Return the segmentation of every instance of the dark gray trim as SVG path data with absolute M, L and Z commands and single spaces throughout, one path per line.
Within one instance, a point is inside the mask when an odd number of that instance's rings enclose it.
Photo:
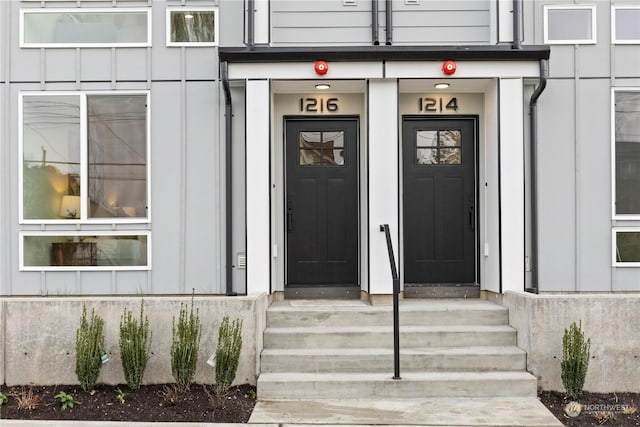
M 372 36 L 372 43 L 375 47 L 379 45 L 379 34 L 378 11 L 378 0 L 372 0 L 372 14 L 371 18 Z
M 247 45 L 249 49 L 253 49 L 255 44 L 254 42 L 255 26 L 254 22 L 255 8 L 255 0 L 247 0 Z
M 392 19 L 393 11 L 392 0 L 386 0 L 385 14 L 386 18 L 385 35 L 386 33 L 386 45 L 388 46 L 392 45 L 393 39 L 393 17 Z
M 444 284 L 440 285 L 432 284 L 428 285 L 414 284 L 405 284 L 403 297 L 408 298 L 480 298 L 480 285 L 475 285 L 462 284 L 460 285 Z
M 225 200 L 226 232 L 225 253 L 226 251 L 226 294 L 229 296 L 234 296 L 238 294 L 233 291 L 233 241 L 232 188 L 232 102 L 229 84 L 228 73 L 228 63 L 223 61 L 220 65 L 220 71 L 225 101 Z
M 513 38 L 512 49 L 522 49 L 520 36 L 521 34 L 521 0 L 513 0 L 513 9 L 512 13 L 513 17 Z
M 361 290 L 360 286 L 354 285 L 339 286 L 337 285 L 314 285 L 302 286 L 288 285 L 284 291 L 285 299 L 359 299 L 360 297 Z
M 550 58 L 550 46 L 523 46 L 519 49 L 514 49 L 509 45 L 472 45 L 470 46 L 354 46 L 342 47 L 338 46 L 326 47 L 276 47 L 256 46 L 252 49 L 245 47 L 222 47 L 218 49 L 220 61 L 253 63 L 268 62 L 314 61 L 320 59 L 331 61 L 405 61 L 443 60 L 498 61 L 537 61 Z
M 531 282 L 531 288 L 527 288 L 525 283 L 525 292 L 539 293 L 538 280 L 538 226 L 537 203 L 537 110 L 537 103 L 538 99 L 546 87 L 548 72 L 547 59 L 540 59 L 540 79 L 539 84 L 532 95 L 530 101 L 530 149 L 531 209 Z

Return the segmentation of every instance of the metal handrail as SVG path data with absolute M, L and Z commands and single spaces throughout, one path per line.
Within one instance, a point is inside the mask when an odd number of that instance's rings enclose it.
M 391 237 L 388 224 L 380 225 L 380 231 L 385 233 L 389 259 L 393 283 L 393 310 L 394 344 L 394 380 L 400 380 L 399 340 L 399 302 L 400 282 L 398 272 L 396 266 Z

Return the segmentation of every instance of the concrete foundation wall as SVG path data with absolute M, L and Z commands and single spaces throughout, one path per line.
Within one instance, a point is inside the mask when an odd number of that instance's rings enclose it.
M 561 379 L 562 341 L 564 329 L 569 327 L 572 322 L 582 322 L 582 328 L 586 336 L 591 339 L 591 356 L 586 379 L 585 390 L 593 392 L 610 392 L 619 391 L 640 392 L 640 335 L 637 330 L 640 323 L 640 293 L 610 294 L 520 294 L 507 292 L 503 295 L 491 294 L 490 299 L 495 299 L 509 309 L 510 324 L 518 330 L 518 346 L 527 352 L 527 369 L 539 378 L 538 386 L 545 390 L 564 390 Z
M 121 384 L 125 382 L 119 351 L 119 331 L 120 319 L 126 307 L 134 312 L 134 319 L 139 312 L 141 298 L 133 297 L 39 298 L 3 298 L 0 302 L 0 317 L 3 321 L 0 330 L 0 384 L 5 383 L 9 386 L 31 383 L 45 385 L 78 383 L 75 371 L 75 336 L 84 303 L 89 316 L 92 309 L 105 320 L 104 331 L 106 351 L 110 354 L 110 359 L 102 368 L 98 382 L 108 384 Z M 193 306 L 199 310 L 202 331 L 195 383 L 215 383 L 215 369 L 206 363 L 215 350 L 219 326 L 224 315 L 228 315 L 231 319 L 240 318 L 243 322 L 243 345 L 235 384 L 249 383 L 255 385 L 259 366 L 259 355 L 262 349 L 262 333 L 266 324 L 266 309 L 269 303 L 267 295 L 243 297 L 197 296 Z M 171 372 L 170 351 L 172 336 L 172 319 L 179 316 L 181 302 L 190 305 L 191 297 L 182 296 L 178 297 L 144 297 L 144 303 L 153 336 L 151 348 L 152 353 L 144 375 L 143 383 L 169 383 L 174 382 Z

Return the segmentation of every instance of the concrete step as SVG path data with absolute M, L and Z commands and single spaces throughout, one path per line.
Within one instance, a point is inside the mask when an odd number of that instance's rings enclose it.
M 316 373 L 331 372 L 360 373 L 364 372 L 385 373 L 393 372 L 393 348 L 313 348 L 309 349 L 265 349 L 261 356 L 261 372 L 297 372 Z M 400 360 L 402 372 L 421 371 L 493 371 L 497 370 L 514 371 L 526 369 L 526 352 L 514 346 L 486 346 L 484 347 L 442 347 L 420 348 L 401 348 Z
M 267 313 L 267 327 L 304 327 L 327 326 L 385 326 L 392 325 L 392 305 L 371 305 L 358 301 L 335 303 L 319 301 L 283 301 L 272 304 Z M 500 305 L 482 300 L 441 300 L 437 301 L 401 301 L 399 309 L 400 313 L 399 318 L 401 325 L 422 325 L 426 326 L 441 325 L 502 325 L 508 323 L 508 310 Z
M 324 426 L 341 426 L 345 427 L 369 425 L 374 426 L 442 426 L 527 427 L 562 427 L 562 423 L 555 418 L 536 397 L 522 398 L 501 397 L 499 398 L 437 398 L 330 400 L 292 400 L 258 401 L 252 413 L 249 423 L 271 423 L 286 427 L 295 425 L 299 427 Z
M 261 400 L 299 399 L 394 399 L 450 397 L 536 397 L 537 389 L 537 379 L 527 372 L 499 372 L 401 372 L 402 380 L 392 380 L 391 374 L 379 373 L 261 373 L 257 383 L 257 392 Z
M 283 349 L 300 348 L 370 348 L 374 345 L 380 348 L 393 348 L 393 328 L 389 326 L 365 327 L 336 327 L 267 328 L 264 333 L 264 349 L 277 348 Z M 516 345 L 516 330 L 506 325 L 450 325 L 446 326 L 405 326 L 400 329 L 400 348 L 449 347 L 478 346 L 507 346 Z

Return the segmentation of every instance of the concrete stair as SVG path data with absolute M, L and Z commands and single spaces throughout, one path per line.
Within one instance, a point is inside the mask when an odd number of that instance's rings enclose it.
M 508 325 L 508 310 L 503 307 L 483 300 L 427 300 L 401 302 L 400 313 L 401 381 L 393 381 L 393 344 L 392 307 L 387 305 L 374 306 L 358 301 L 287 301 L 274 303 L 267 312 L 267 328 L 264 333 L 264 350 L 261 356 L 261 374 L 257 384 L 260 399 L 281 399 L 304 398 L 335 399 L 386 397 L 390 398 L 417 397 L 492 397 L 501 396 L 536 397 L 536 379 L 526 372 L 526 354 L 516 347 L 516 331 Z
M 359 402 L 412 402 L 416 399 L 431 399 L 428 404 L 445 399 L 476 401 L 480 399 L 500 406 L 505 399 L 516 399 L 536 414 L 536 423 L 519 425 L 561 425 L 537 400 L 537 379 L 526 371 L 526 353 L 516 346 L 516 331 L 508 325 L 508 310 L 502 306 L 483 300 L 402 300 L 400 307 L 401 380 L 393 380 L 393 346 L 392 307 L 388 305 L 372 305 L 359 301 L 283 301 L 273 303 L 267 312 L 267 327 L 264 333 L 264 349 L 261 355 L 261 373 L 258 379 L 258 405 L 254 422 L 278 422 L 273 410 L 294 411 L 286 408 L 303 400 L 306 406 L 314 402 L 338 402 L 342 405 Z M 342 424 L 335 420 L 325 419 L 327 423 Z M 375 407 L 385 404 L 371 403 Z

